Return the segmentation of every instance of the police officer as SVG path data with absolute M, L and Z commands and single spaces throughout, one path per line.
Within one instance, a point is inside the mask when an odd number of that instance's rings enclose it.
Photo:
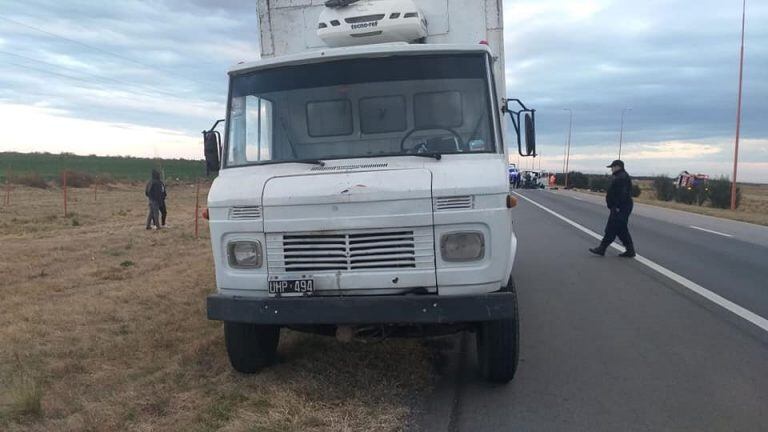
M 628 229 L 628 220 L 633 208 L 632 191 L 632 185 L 631 178 L 625 170 L 623 161 L 619 160 L 615 160 L 607 167 L 612 169 L 613 178 L 606 196 L 606 201 L 607 205 L 610 210 L 610 215 L 606 225 L 604 238 L 598 247 L 589 249 L 589 251 L 597 255 L 604 256 L 607 248 L 612 244 L 617 235 L 627 250 L 618 256 L 628 258 L 632 258 L 636 256 L 633 241 Z

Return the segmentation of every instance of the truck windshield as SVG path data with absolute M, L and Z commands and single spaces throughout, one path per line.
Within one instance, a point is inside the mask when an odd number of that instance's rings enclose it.
M 228 167 L 264 163 L 403 155 L 496 152 L 486 54 L 451 54 L 355 59 L 277 68 L 232 76 L 231 83 L 228 129 L 225 160 Z

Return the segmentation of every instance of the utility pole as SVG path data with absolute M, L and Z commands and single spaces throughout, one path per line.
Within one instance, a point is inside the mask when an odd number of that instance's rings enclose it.
M 570 153 L 573 119 L 573 113 L 572 109 L 568 108 L 562 109 L 569 112 L 569 128 L 566 149 L 565 163 L 564 176 L 564 188 L 567 189 L 568 185 L 568 181 L 569 173 L 568 175 Z
M 734 157 L 734 163 L 731 190 L 731 201 L 730 206 L 731 210 L 735 210 L 736 206 L 738 158 L 741 122 L 742 100 L 743 78 L 744 51 L 745 31 L 746 0 L 743 0 L 741 38 L 740 61 L 739 73 L 738 96 L 737 112 L 736 131 Z
M 567 143 L 568 139 L 567 138 L 567 134 L 564 141 L 563 159 L 562 166 L 562 170 L 563 176 L 565 173 L 566 165 L 566 161 Z
M 623 139 L 624 119 L 625 113 L 632 110 L 632 108 L 628 107 L 626 107 L 622 110 L 621 115 L 620 137 L 619 143 L 619 147 L 618 158 L 620 161 L 621 158 Z

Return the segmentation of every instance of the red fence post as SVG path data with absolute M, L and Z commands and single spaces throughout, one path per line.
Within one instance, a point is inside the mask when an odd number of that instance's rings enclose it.
M 199 196 L 200 182 L 198 177 L 196 180 L 196 184 L 195 217 L 195 221 L 194 219 L 195 225 L 194 227 L 195 231 L 195 238 L 198 239 L 199 237 Z
M 62 175 L 63 195 L 63 201 L 64 217 L 66 218 L 68 214 L 67 209 L 67 172 L 63 171 Z
M 10 182 L 14 176 L 12 170 L 9 165 L 6 170 L 5 177 L 5 185 L 6 191 L 4 198 L 4 206 L 10 206 L 10 195 L 12 187 Z

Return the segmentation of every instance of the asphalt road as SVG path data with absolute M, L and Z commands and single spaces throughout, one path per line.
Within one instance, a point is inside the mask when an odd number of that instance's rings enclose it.
M 620 259 L 613 250 L 604 258 L 592 256 L 586 250 L 598 242 L 576 227 L 522 198 L 513 216 L 520 247 L 515 267 L 521 325 L 521 358 L 516 380 L 502 387 L 484 384 L 475 372 L 474 339 L 471 334 L 451 339 L 452 347 L 446 348 L 448 365 L 445 376 L 425 408 L 420 428 L 429 431 L 768 431 L 768 332 L 637 260 Z M 763 318 L 768 318 L 768 228 L 638 205 L 629 225 L 641 256 Z M 608 216 L 600 198 L 569 192 L 523 191 L 521 195 L 599 234 Z

